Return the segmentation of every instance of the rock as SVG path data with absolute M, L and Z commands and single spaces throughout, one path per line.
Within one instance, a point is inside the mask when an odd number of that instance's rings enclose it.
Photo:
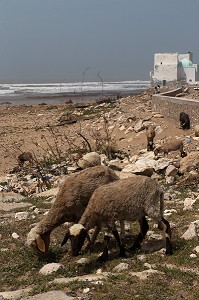
M 87 258 L 80 258 L 77 262 L 77 264 L 84 265 L 90 262 L 91 261 Z
M 119 130 L 121 131 L 125 130 L 125 126 L 123 124 L 120 128 L 119 126 Z
M 197 255 L 195 254 L 190 254 L 190 258 L 197 258 Z
M 178 212 L 174 209 L 166 209 L 165 211 L 164 209 L 164 214 L 165 216 L 169 216 L 173 214 L 171 213 L 176 213 Z
M 167 176 L 165 179 L 167 184 L 169 185 L 173 185 L 175 181 L 175 177 L 173 176 Z
M 193 209 L 193 205 L 196 201 L 196 199 L 189 198 L 185 198 L 184 202 L 184 206 L 183 210 L 192 210 Z
M 131 126 L 125 131 L 125 135 L 133 131 L 133 127 Z
M 143 123 L 143 120 L 139 120 L 134 126 L 134 130 L 135 132 L 139 132 L 143 130 L 145 127 Z
M 113 272 L 121 272 L 125 270 L 129 269 L 130 265 L 129 267 L 129 264 L 125 263 L 121 263 L 117 265 L 113 270 Z
M 101 158 L 99 154 L 95 152 L 91 152 L 86 154 L 79 160 L 78 159 L 77 165 L 83 169 L 85 169 L 89 167 L 98 166 L 96 165 L 101 165 Z
M 199 253 L 199 246 L 197 246 L 192 250 L 195 251 L 198 255 Z
M 58 192 L 59 188 L 58 187 L 56 188 L 52 188 L 48 190 L 44 191 L 40 193 L 38 193 L 34 196 L 39 197 L 47 197 L 52 198 L 56 196 Z
M 169 193 L 164 193 L 164 200 L 171 200 L 172 199 L 172 195 Z
M 19 237 L 19 235 L 18 234 L 14 232 L 13 234 L 12 232 L 12 236 L 14 239 L 18 239 Z
M 77 281 L 83 281 L 94 282 L 104 279 L 108 276 L 108 274 L 107 272 L 103 272 L 103 273 L 96 274 L 92 274 L 80 276 L 71 277 L 61 278 L 57 278 L 53 280 L 53 283 L 58 284 L 66 284 L 70 282 Z
M 141 280 L 145 280 L 151 275 L 155 276 L 155 274 L 164 274 L 164 273 L 157 270 L 151 269 L 146 270 L 141 272 L 131 272 L 130 274 L 131 276 L 135 276 L 139 278 Z
M 155 118 L 164 118 L 164 116 L 162 114 L 158 113 L 157 113 L 152 116 Z
M 197 237 L 198 239 L 199 235 L 199 220 L 195 220 L 197 221 L 191 222 L 191 225 L 190 223 L 189 227 L 185 233 L 180 237 L 183 238 L 186 240 L 193 239 L 191 238 Z
M 23 299 L 22 297 L 26 296 L 30 293 L 31 289 L 32 288 L 27 288 L 25 289 L 21 289 L 14 291 L 0 292 L 0 298 L 1 296 L 3 300 L 10 299 L 14 300 L 17 299 Z M 0 299 L 1 300 L 1 297 Z
M 61 264 L 57 263 L 50 263 L 45 265 L 40 269 L 39 273 L 43 275 L 48 275 L 59 270 L 62 266 Z
M 178 170 L 177 168 L 172 165 L 170 165 L 166 168 L 165 175 L 168 176 L 175 176 L 177 174 Z
M 33 296 L 22 298 L 20 299 L 23 300 L 56 300 L 54 299 L 59 300 L 72 300 L 76 298 L 69 296 L 68 296 L 62 291 L 56 290 L 58 291 L 52 291 L 44 293 L 43 293 Z
M 195 170 L 197 169 L 198 171 L 199 167 L 199 152 L 192 152 L 185 157 L 181 159 L 180 164 L 179 172 L 182 174 L 187 173 L 185 172 L 190 172 L 191 170 Z
M 28 219 L 30 215 L 29 212 L 17 212 L 15 215 L 15 219 L 18 221 L 23 220 L 27 220 Z
M 140 262 L 145 262 L 146 260 L 146 255 L 142 254 L 143 255 L 137 255 L 137 260 Z
M 18 193 L 10 192 L 5 192 L 7 193 L 2 192 L 1 194 L 0 192 L 0 202 L 7 203 L 18 203 L 25 199 L 25 197 Z

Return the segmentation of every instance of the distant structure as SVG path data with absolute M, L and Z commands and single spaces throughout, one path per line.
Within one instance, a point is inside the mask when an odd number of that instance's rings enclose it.
M 199 65 L 193 63 L 193 53 L 189 52 L 185 54 L 180 54 L 176 52 L 177 53 L 158 53 L 154 54 L 154 71 L 150 73 L 151 81 L 155 83 L 160 82 L 164 85 L 168 82 L 179 81 L 183 81 L 187 83 L 196 83 L 199 79 Z

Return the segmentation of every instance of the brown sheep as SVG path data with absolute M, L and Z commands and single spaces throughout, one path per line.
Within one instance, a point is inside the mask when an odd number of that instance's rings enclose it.
M 145 131 L 147 138 L 147 151 L 153 151 L 154 149 L 154 145 L 153 141 L 155 136 L 155 127 L 150 125 L 151 126 L 146 127 L 146 133 Z
M 170 152 L 179 150 L 180 152 L 181 157 L 182 157 L 186 156 L 186 152 L 184 152 L 183 147 L 183 141 L 181 140 L 176 140 L 174 141 L 166 142 L 159 146 L 154 149 L 154 156 L 155 154 L 156 158 L 159 153 L 163 153 L 164 156 L 166 153 L 167 157 L 169 152 Z
M 95 226 L 106 226 L 111 230 L 117 242 L 120 249 L 120 256 L 125 256 L 125 249 L 115 226 L 115 221 L 134 221 L 138 220 L 140 225 L 140 233 L 130 249 L 132 251 L 141 248 L 141 244 L 148 231 L 149 227 L 146 217 L 147 216 L 158 223 L 158 228 L 165 231 L 166 245 L 166 254 L 170 256 L 173 252 L 171 240 L 171 229 L 168 221 L 163 218 L 164 212 L 164 199 L 162 190 L 158 185 L 156 181 L 146 176 L 135 176 L 123 179 L 102 186 L 96 189 L 93 194 L 86 209 L 83 214 L 78 224 L 75 224 L 69 228 L 64 240 L 62 244 L 67 241 L 68 237 L 71 241 L 71 250 L 73 255 L 78 255 L 83 245 L 87 233 L 89 229 Z M 108 249 L 109 239 L 106 235 L 104 249 L 101 259 L 105 260 L 108 255 Z
M 87 206 L 90 198 L 95 189 L 100 186 L 119 179 L 119 178 L 113 170 L 108 167 L 104 166 L 95 166 L 70 175 L 65 180 L 62 184 L 56 197 L 56 199 L 45 218 L 40 221 L 28 234 L 27 239 L 27 245 L 32 247 L 36 249 L 39 254 L 45 254 L 48 250 L 50 242 L 50 235 L 53 230 L 57 227 L 65 222 L 78 222 Z

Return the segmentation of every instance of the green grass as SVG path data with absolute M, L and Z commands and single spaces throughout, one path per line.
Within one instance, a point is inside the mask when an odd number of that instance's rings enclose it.
M 32 224 L 37 222 L 42 219 L 44 210 L 49 209 L 51 205 L 49 200 L 45 197 L 33 197 L 24 200 L 39 208 L 41 212 L 32 219 L 17 221 L 14 218 L 14 213 L 19 210 L 12 210 L 12 217 L 2 218 L 0 224 L 1 241 L 0 258 L 1 263 L 0 274 L 0 291 L 6 291 L 15 290 L 28 287 L 32 288 L 31 295 L 53 290 L 60 289 L 66 291 L 70 295 L 75 296 L 83 293 L 83 289 L 89 287 L 89 293 L 84 295 L 85 299 L 100 300 L 115 300 L 119 299 L 130 300 L 134 299 L 147 300 L 176 300 L 180 299 L 195 300 L 199 298 L 198 277 L 194 272 L 198 269 L 198 258 L 194 259 L 190 258 L 190 254 L 197 245 L 197 241 L 193 239 L 189 241 L 184 241 L 180 237 L 185 231 L 190 223 L 196 219 L 195 215 L 198 208 L 198 202 L 195 206 L 196 211 L 183 211 L 183 206 L 173 202 L 166 201 L 166 208 L 174 208 L 178 211 L 167 218 L 177 226 L 173 229 L 173 239 L 174 254 L 167 257 L 158 252 L 140 253 L 130 254 L 129 258 L 125 259 L 119 258 L 118 253 L 118 248 L 114 239 L 111 239 L 110 247 L 111 253 L 108 261 L 103 264 L 97 261 L 98 255 L 102 251 L 103 233 L 100 234 L 91 254 L 84 249 L 79 257 L 72 257 L 68 251 L 66 246 L 60 247 L 66 228 L 63 224 L 52 232 L 51 239 L 51 243 L 48 255 L 44 258 L 40 258 L 32 249 L 27 248 L 25 244 L 27 234 L 30 230 Z M 72 277 L 96 273 L 99 268 L 110 274 L 107 279 L 100 280 L 97 285 L 91 282 L 75 281 L 65 284 L 54 284 L 53 279 L 61 277 Z M 137 277 L 130 274 L 132 272 L 136 272 L 146 270 L 143 263 L 137 259 L 137 254 L 145 254 L 147 262 L 163 273 L 150 276 L 145 280 L 141 280 Z M 39 274 L 39 270 L 46 264 L 52 262 L 60 263 L 64 266 L 55 273 L 45 276 Z M 139 224 L 134 222 L 126 242 L 129 247 L 135 238 L 139 230 Z M 113 274 L 113 268 L 121 262 L 127 262 L 130 268 L 118 274 Z M 85 265 L 78 265 L 77 260 L 82 257 L 89 258 L 89 262 Z M 153 227 L 154 222 L 149 221 L 150 229 L 157 233 L 161 233 L 158 229 Z M 12 237 L 12 232 L 16 232 L 20 237 L 16 241 Z M 176 266 L 172 270 L 169 265 Z M 146 237 L 145 244 L 149 242 Z M 0 216 L 5 215 L 2 211 Z M 188 272 L 186 269 L 194 270 Z M 20 211 L 29 209 L 19 209 Z

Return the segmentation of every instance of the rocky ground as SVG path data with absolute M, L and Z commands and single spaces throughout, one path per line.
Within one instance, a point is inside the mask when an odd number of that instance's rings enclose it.
M 194 137 L 193 129 L 182 131 L 177 121 L 167 119 L 158 112 L 153 111 L 150 100 L 153 91 L 149 89 L 140 95 L 121 99 L 117 102 L 79 107 L 67 104 L 8 107 L 0 107 L 1 122 L 0 133 L 1 137 L 0 150 L 1 159 L 0 172 L 0 242 L 1 246 L 0 253 L 1 266 L 0 277 L 0 299 L 26 299 L 27 294 L 32 297 L 27 299 L 121 299 L 121 294 L 124 299 L 187 299 L 194 300 L 199 298 L 198 277 L 199 272 L 198 261 L 199 250 L 198 246 L 199 204 L 198 183 L 199 151 L 198 139 Z M 125 259 L 118 258 L 118 252 L 113 240 L 110 258 L 104 265 L 98 263 L 96 259 L 101 250 L 103 235 L 101 234 L 91 255 L 84 250 L 79 258 L 72 258 L 66 248 L 59 247 L 67 225 L 62 225 L 53 232 L 50 251 L 46 258 L 40 259 L 32 250 L 25 247 L 26 236 L 33 224 L 39 221 L 48 210 L 63 179 L 76 169 L 78 160 L 89 150 L 107 154 L 107 142 L 113 151 L 109 160 L 102 154 L 103 162 L 113 167 L 121 178 L 137 174 L 150 175 L 161 184 L 165 192 L 165 217 L 170 221 L 173 235 L 174 253 L 171 257 L 164 256 L 164 244 L 160 233 L 150 220 L 150 230 L 140 252 Z M 183 138 L 187 157 L 181 158 L 178 152 L 169 153 L 168 157 L 161 157 L 156 161 L 153 152 L 146 152 L 146 141 L 145 128 L 148 124 L 156 126 L 155 146 L 164 141 Z M 126 243 L 131 244 L 139 229 L 136 224 L 126 224 Z M 27 162 L 22 166 L 18 165 L 17 156 L 24 151 L 30 151 L 34 157 L 32 165 Z M 195 98 L 195 90 L 192 97 Z

